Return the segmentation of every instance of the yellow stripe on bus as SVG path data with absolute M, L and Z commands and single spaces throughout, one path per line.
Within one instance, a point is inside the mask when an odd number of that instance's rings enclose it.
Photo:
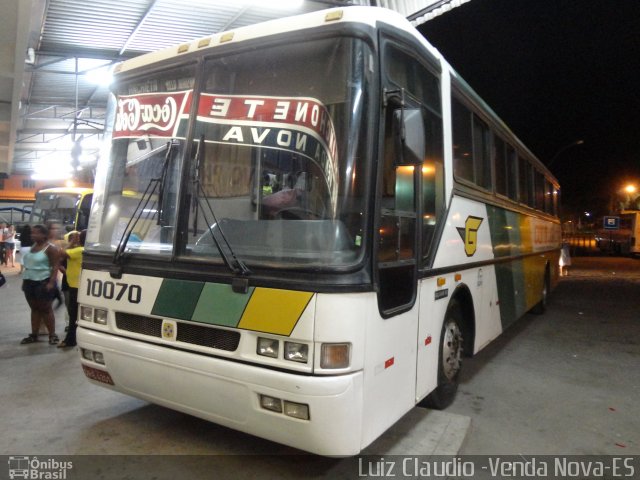
M 290 335 L 303 312 L 311 299 L 314 293 L 266 288 L 256 288 L 238 324 L 238 328 L 282 335 Z

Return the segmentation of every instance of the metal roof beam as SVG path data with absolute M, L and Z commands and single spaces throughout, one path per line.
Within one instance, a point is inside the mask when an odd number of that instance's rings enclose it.
M 54 128 L 48 129 L 26 128 L 18 131 L 18 136 L 23 135 L 31 135 L 26 138 L 21 138 L 16 142 L 29 143 L 44 143 L 48 141 L 43 137 L 46 135 L 65 135 L 70 133 L 67 128 Z M 92 135 L 96 133 L 96 128 L 82 129 L 78 128 L 77 132 L 81 134 L 90 134 Z M 40 142 L 28 142 L 27 140 L 31 138 L 39 137 L 40 135 L 44 139 Z
M 36 51 L 36 55 L 56 57 L 66 57 L 67 59 L 76 57 L 81 58 L 103 60 L 116 62 L 126 60 L 140 55 L 147 52 L 138 52 L 120 53 L 116 50 L 83 48 L 82 46 L 70 46 L 62 44 L 49 44 L 46 49 Z
M 159 0 L 153 0 L 144 14 L 119 51 L 119 55 L 123 55 L 126 50 L 127 50 L 128 46 L 134 38 L 148 18 L 156 6 Z

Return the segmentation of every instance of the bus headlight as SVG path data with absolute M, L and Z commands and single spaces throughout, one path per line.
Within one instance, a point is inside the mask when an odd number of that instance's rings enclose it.
M 272 397 L 265 395 L 260 395 L 260 406 L 264 409 L 279 413 L 282 413 L 282 400 L 278 398 Z
M 96 308 L 95 310 L 94 308 L 94 322 L 100 324 L 105 325 L 107 324 L 107 320 L 108 314 L 107 310 L 100 309 Z
M 303 363 L 308 363 L 308 352 L 309 350 L 308 345 L 299 343 L 289 342 L 284 342 L 284 359 L 296 362 Z
M 80 306 L 80 319 L 84 321 L 91 322 L 93 321 L 93 308 L 91 307 L 84 306 Z
M 98 351 L 94 352 L 93 353 L 93 360 L 97 363 L 103 365 L 105 365 L 104 355 L 100 352 L 96 352 Z
M 284 400 L 284 414 L 291 417 L 304 420 L 310 420 L 309 410 L 309 406 L 306 404 L 302 404 L 288 401 Z
M 338 369 L 347 368 L 350 363 L 350 343 L 338 343 L 334 344 L 324 343 L 321 346 L 321 351 L 320 366 L 324 369 Z
M 278 358 L 279 348 L 279 341 L 274 339 L 266 338 L 262 337 L 258 337 L 257 350 L 257 355 L 265 356 L 273 358 Z
M 94 322 L 103 325 L 107 325 L 108 315 L 108 311 L 104 309 L 95 308 L 87 306 L 80 306 L 80 320 L 90 322 Z

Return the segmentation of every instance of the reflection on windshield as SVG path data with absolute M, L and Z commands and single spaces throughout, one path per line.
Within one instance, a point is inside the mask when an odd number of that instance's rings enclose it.
M 172 161 L 177 155 L 167 148 L 169 144 L 165 142 L 160 146 L 155 146 L 158 140 L 150 141 L 149 145 L 135 144 L 135 149 L 149 150 L 149 154 L 133 156 L 134 162 L 124 162 L 121 187 L 117 188 L 119 195 L 113 195 L 105 220 L 107 229 L 110 233 L 109 244 L 119 245 L 118 250 L 122 250 L 126 247 L 131 252 L 139 251 L 149 253 L 170 254 L 173 243 L 177 184 L 178 175 L 177 162 Z M 168 180 L 164 186 L 168 194 L 162 194 L 162 179 L 166 176 Z M 167 176 L 167 169 L 173 173 Z M 127 147 L 131 150 L 132 143 Z M 181 149 L 178 145 L 175 150 Z
M 167 221 L 166 215 L 165 194 L 167 190 L 167 178 L 173 156 L 173 150 L 181 145 L 176 141 L 172 140 L 163 146 L 151 150 L 127 162 L 127 169 L 132 169 L 138 165 L 152 165 L 158 171 L 158 162 L 149 163 L 145 162 L 164 153 L 164 158 L 160 166 L 160 172 L 150 172 L 149 181 L 136 206 L 119 240 L 114 257 L 114 262 L 118 261 L 123 255 L 130 241 L 134 244 L 132 248 L 139 248 L 147 242 L 148 235 L 142 234 L 139 225 L 150 224 L 152 220 L 156 220 L 156 225 L 161 227 L 158 231 L 161 235 L 159 246 L 161 251 L 169 250 L 165 247 L 172 244 L 173 223 Z M 157 239 L 151 238 L 151 244 L 158 244 Z M 173 211 L 171 208 L 168 213 L 172 215 Z M 125 192 L 132 191 L 125 188 Z M 162 228 L 168 226 L 170 230 Z
M 179 188 L 185 135 L 195 73 L 193 67 L 170 70 L 151 78 L 120 85 L 115 100 L 115 116 L 112 146 L 107 165 L 100 164 L 96 176 L 96 186 L 86 246 L 88 250 L 115 252 L 117 257 L 126 252 L 133 254 L 142 253 L 168 256 L 172 254 L 176 229 Z

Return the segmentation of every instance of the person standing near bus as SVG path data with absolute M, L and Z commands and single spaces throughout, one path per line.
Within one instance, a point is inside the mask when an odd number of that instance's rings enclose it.
M 9 224 L 7 228 L 7 232 L 4 236 L 3 240 L 5 244 L 5 265 L 9 266 L 9 262 L 11 262 L 11 268 L 15 267 L 14 259 L 15 247 L 15 229 L 13 224 Z
M 8 233 L 8 229 L 6 223 L 2 222 L 0 222 L 0 264 L 5 264 L 6 266 L 6 247 L 4 239 L 5 235 Z
M 24 272 L 24 256 L 29 253 L 32 244 L 31 233 L 31 228 L 29 224 L 26 224 L 21 227 L 20 232 L 20 242 L 21 242 L 19 262 L 20 264 L 20 273 Z
M 57 247 L 59 252 L 64 250 L 67 246 L 67 242 L 62 235 L 62 226 L 59 222 L 47 222 L 48 238 L 48 242 Z M 55 283 L 55 288 L 54 297 L 57 301 L 56 310 L 63 304 L 66 304 L 63 294 L 61 290 L 59 280 L 56 274 Z M 60 257 L 60 262 L 64 262 L 64 258 Z M 59 267 L 59 272 L 63 271 Z
M 66 278 L 68 286 L 68 295 L 67 308 L 69 319 L 69 326 L 64 340 L 58 344 L 58 348 L 72 347 L 76 346 L 76 337 L 78 306 L 77 300 L 83 254 L 84 250 L 84 242 L 86 235 L 86 229 L 81 232 L 73 231 L 68 234 L 68 239 L 69 245 L 62 255 L 66 258 Z
M 39 326 L 44 323 L 49 332 L 49 345 L 57 345 L 59 340 L 55 332 L 55 318 L 52 306 L 56 291 L 56 279 L 59 268 L 59 255 L 58 248 L 47 240 L 48 236 L 47 228 L 42 225 L 34 225 L 31 233 L 33 244 L 31 250 L 24 258 L 23 284 L 22 289 L 31 310 L 31 327 L 32 333 L 21 341 L 21 344 L 29 344 L 38 341 Z

